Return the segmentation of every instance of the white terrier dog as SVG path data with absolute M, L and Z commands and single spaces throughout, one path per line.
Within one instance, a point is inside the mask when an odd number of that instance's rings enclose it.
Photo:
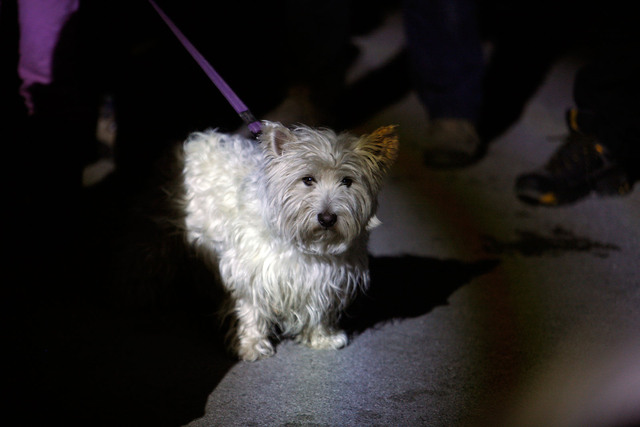
M 238 136 L 210 131 L 192 134 L 184 144 L 184 208 L 187 239 L 218 275 L 230 297 L 228 312 L 234 319 L 230 342 L 231 348 L 242 360 L 253 360 L 274 355 L 272 339 L 277 336 L 290 337 L 315 349 L 336 349 L 347 345 L 347 334 L 339 329 L 340 315 L 359 289 L 366 289 L 369 282 L 367 246 L 369 230 L 379 224 L 376 217 L 377 195 L 384 177 L 397 155 L 398 142 L 394 126 L 384 127 L 360 138 L 327 130 L 301 126 L 289 129 L 278 123 L 264 122 L 260 143 Z

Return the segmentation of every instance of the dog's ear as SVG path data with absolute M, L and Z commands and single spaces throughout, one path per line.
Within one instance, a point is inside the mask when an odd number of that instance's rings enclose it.
M 271 150 L 278 156 L 282 154 L 284 145 L 290 142 L 294 142 L 296 138 L 292 131 L 291 131 L 280 123 L 267 121 L 262 121 L 262 131 L 259 137 L 259 139 L 262 143 L 267 145 L 266 148 Z
M 398 136 L 396 131 L 397 127 L 396 124 L 379 128 L 370 134 L 362 136 L 358 142 L 357 149 L 364 153 L 368 159 L 372 161 L 384 170 L 388 169 L 397 157 L 399 147 Z

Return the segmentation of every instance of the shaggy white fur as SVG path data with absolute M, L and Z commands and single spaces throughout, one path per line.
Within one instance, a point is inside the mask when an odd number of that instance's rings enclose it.
M 347 335 L 337 327 L 340 315 L 359 289 L 366 288 L 369 282 L 367 247 L 369 230 L 380 222 L 375 217 L 377 196 L 382 180 L 397 155 L 398 145 L 394 127 L 385 127 L 361 138 L 302 126 L 289 129 L 277 123 L 264 122 L 260 143 L 237 136 L 210 131 L 192 134 L 184 144 L 184 204 L 187 239 L 220 277 L 231 298 L 229 310 L 235 319 L 230 342 L 232 350 L 243 360 L 254 360 L 274 354 L 272 338 L 279 334 L 315 348 L 339 348 L 347 345 Z

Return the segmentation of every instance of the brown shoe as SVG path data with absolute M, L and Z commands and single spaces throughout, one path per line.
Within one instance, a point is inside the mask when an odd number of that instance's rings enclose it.
M 450 168 L 467 166 L 476 160 L 480 150 L 481 144 L 480 138 L 473 123 L 465 119 L 443 118 L 433 120 L 429 126 L 425 143 L 423 147 L 424 161 L 426 166 L 436 168 Z

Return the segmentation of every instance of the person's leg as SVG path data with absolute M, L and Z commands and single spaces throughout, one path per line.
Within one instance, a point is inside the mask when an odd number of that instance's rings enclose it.
M 468 163 L 476 153 L 480 142 L 475 129 L 482 98 L 483 57 L 478 26 L 476 4 L 474 0 L 404 0 L 404 18 L 410 62 L 415 88 L 420 99 L 427 110 L 431 123 L 428 140 L 425 144 L 425 161 L 432 166 L 458 166 Z
M 286 0 L 285 5 L 285 19 L 281 30 L 287 41 L 286 51 L 290 53 L 283 57 L 282 68 L 288 87 L 287 96 L 281 105 L 266 118 L 289 124 L 300 122 L 315 126 L 334 126 L 336 121 L 335 111 L 338 100 L 344 88 L 349 47 L 350 23 L 350 2 L 342 0 L 319 1 L 315 0 Z
M 623 53 L 610 56 L 582 68 L 576 76 L 574 88 L 574 98 L 577 107 L 573 115 L 573 125 L 577 130 L 594 135 L 610 153 L 611 157 L 629 172 L 636 173 L 640 162 L 640 105 L 638 101 L 640 97 L 640 59 L 637 55 L 637 49 L 629 49 Z
M 482 80 L 483 60 L 476 11 L 475 0 L 404 0 L 404 17 L 411 68 L 417 93 L 426 108 L 431 118 L 458 118 L 476 122 L 482 98 L 481 88 Z
M 91 60 L 80 51 L 82 43 L 80 33 L 80 0 L 18 0 L 19 54 L 17 69 L 21 82 L 19 90 L 29 114 L 17 149 L 20 158 L 30 160 L 30 170 L 23 181 L 25 189 L 23 193 L 37 200 L 54 200 L 62 206 L 70 206 L 76 202 L 82 185 L 82 171 L 91 148 L 94 148 L 97 116 L 97 106 L 89 85 L 92 70 L 84 64 Z M 34 188 L 40 189 L 36 195 L 29 190 Z

